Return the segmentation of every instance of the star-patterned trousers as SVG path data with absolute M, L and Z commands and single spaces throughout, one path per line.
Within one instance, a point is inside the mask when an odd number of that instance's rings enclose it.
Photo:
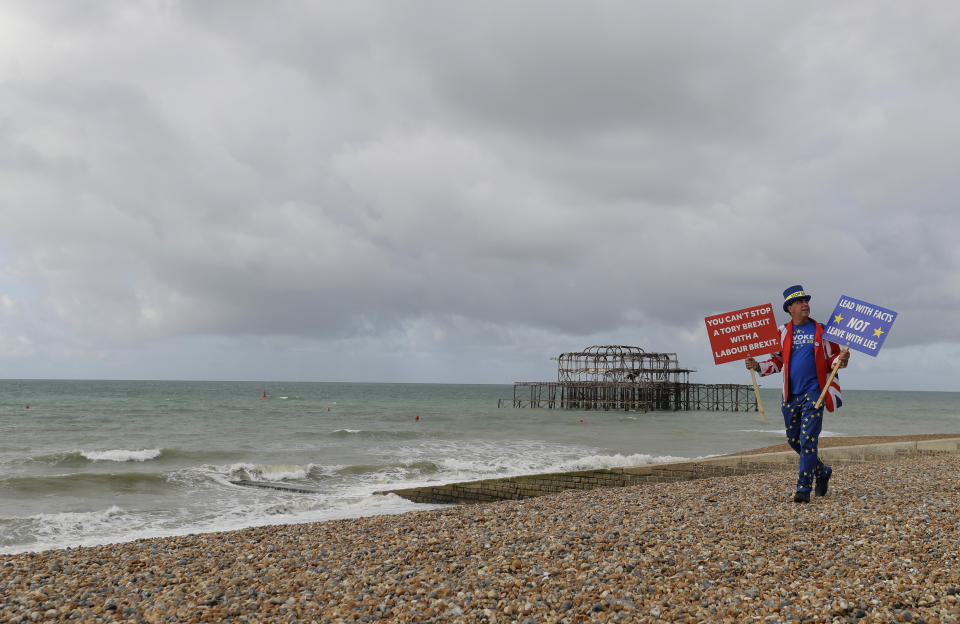
M 823 406 L 815 409 L 816 395 L 803 394 L 799 395 L 790 395 L 787 401 L 783 402 L 782 409 L 788 444 L 799 454 L 799 473 L 796 491 L 803 492 L 811 492 L 813 481 L 830 472 L 830 468 L 824 465 L 818 456 L 818 442 L 822 427 Z

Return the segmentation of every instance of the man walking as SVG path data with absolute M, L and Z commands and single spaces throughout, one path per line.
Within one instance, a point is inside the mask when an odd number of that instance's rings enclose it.
M 830 371 L 837 363 L 842 368 L 846 368 L 850 354 L 849 350 L 841 350 L 837 344 L 823 338 L 824 326 L 810 317 L 809 301 L 811 297 L 799 284 L 785 290 L 783 308 L 792 319 L 780 327 L 781 349 L 769 359 L 758 363 L 752 356 L 745 359 L 747 370 L 756 370 L 763 376 L 783 371 L 784 378 L 782 411 L 788 444 L 799 454 L 799 474 L 794 502 L 808 504 L 814 483 L 816 496 L 825 496 L 832 473 L 831 467 L 824 465 L 818 456 L 818 442 L 821 431 L 824 405 L 830 413 L 842 404 L 840 388 L 835 377 L 819 409 L 815 405 L 826 383 Z

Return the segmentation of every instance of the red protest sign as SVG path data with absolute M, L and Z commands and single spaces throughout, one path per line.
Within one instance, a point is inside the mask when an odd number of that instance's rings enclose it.
M 772 304 L 764 304 L 727 313 L 706 317 L 705 322 L 714 356 L 715 364 L 719 364 L 744 359 L 750 356 L 761 355 L 776 352 L 779 348 L 779 331 L 776 324 Z

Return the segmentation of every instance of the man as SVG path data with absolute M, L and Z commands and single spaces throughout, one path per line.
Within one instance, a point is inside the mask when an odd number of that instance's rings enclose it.
M 818 456 L 818 441 L 821 430 L 824 405 L 831 412 L 842 404 L 840 388 L 835 378 L 824 398 L 824 402 L 819 408 L 815 407 L 830 371 L 836 365 L 846 368 L 850 355 L 849 349 L 841 350 L 837 344 L 823 339 L 824 327 L 810 317 L 809 301 L 811 297 L 799 284 L 785 290 L 783 308 L 791 317 L 790 321 L 780 326 L 781 350 L 769 359 L 758 363 L 752 356 L 745 359 L 747 370 L 756 370 L 763 376 L 783 371 L 784 378 L 782 411 L 788 443 L 799 455 L 799 476 L 793 502 L 806 503 L 810 502 L 810 493 L 815 479 L 815 495 L 825 497 L 832 474 L 832 467 L 824 465 Z

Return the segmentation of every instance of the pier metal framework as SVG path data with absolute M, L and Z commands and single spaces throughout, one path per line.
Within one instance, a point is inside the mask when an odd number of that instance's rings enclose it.
M 640 347 L 616 345 L 590 346 L 583 351 L 563 353 L 558 357 L 558 382 L 563 383 L 623 383 L 627 382 L 674 383 L 689 382 L 689 375 L 695 369 L 684 369 L 679 367 L 676 353 L 661 353 L 647 352 Z
M 553 359 L 558 361 L 558 380 L 554 382 L 515 382 L 512 399 L 499 399 L 498 406 L 600 410 L 646 411 L 653 410 L 680 410 L 757 411 L 757 402 L 751 386 L 734 384 L 699 384 L 690 382 L 690 374 L 696 369 L 680 368 L 676 353 L 662 353 L 648 352 L 639 347 L 618 345 L 590 346 L 582 351 L 564 353 Z

